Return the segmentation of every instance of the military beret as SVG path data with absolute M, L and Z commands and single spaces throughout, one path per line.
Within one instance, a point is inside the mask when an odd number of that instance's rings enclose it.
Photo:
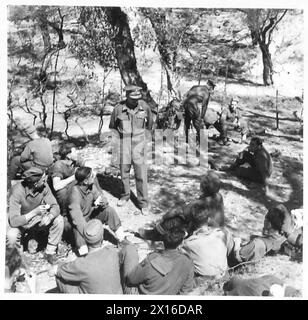
M 34 182 L 40 180 L 44 173 L 42 169 L 35 167 L 31 167 L 31 168 L 23 172 L 22 178 L 26 180 L 30 180 Z
M 142 90 L 142 88 L 138 86 L 134 85 L 126 85 L 124 88 L 124 89 L 126 92 L 133 91 Z
M 221 186 L 221 182 L 218 176 L 213 171 L 209 171 L 206 175 L 202 176 L 201 179 L 200 186 L 202 191 L 207 194 L 211 195 L 216 193 L 219 192 Z
M 85 240 L 88 244 L 95 244 L 99 242 L 103 239 L 104 231 L 103 225 L 102 224 L 100 220 L 96 219 L 91 219 L 93 220 L 88 221 L 84 229 L 83 233 Z

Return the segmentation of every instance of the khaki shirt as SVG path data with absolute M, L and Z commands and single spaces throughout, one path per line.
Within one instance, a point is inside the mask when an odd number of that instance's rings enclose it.
M 58 177 L 62 180 L 72 176 L 74 173 L 76 168 L 73 163 L 70 165 L 64 160 L 59 160 L 54 163 L 54 164 L 51 170 L 51 178 Z M 63 215 L 66 216 L 67 212 L 68 198 L 72 189 L 75 184 L 76 186 L 76 181 L 72 181 L 72 182 L 63 188 L 59 190 L 55 191 L 57 200 L 60 206 Z
M 98 190 L 94 184 L 91 189 L 85 186 L 75 185 L 72 189 L 68 199 L 68 212 L 71 219 L 72 223 L 82 235 L 83 234 L 83 230 L 87 222 L 90 218 L 90 216 L 94 208 L 94 202 L 101 194 Z
M 35 139 L 29 142 L 26 146 L 21 155 L 20 161 L 21 163 L 29 161 L 32 161 L 34 167 L 35 166 L 39 166 L 48 168 L 48 167 L 52 165 L 53 161 L 53 157 L 52 146 L 50 140 L 46 138 L 38 138 L 40 139 Z
M 204 226 L 195 231 L 193 235 L 183 241 L 182 251 L 185 253 L 191 258 L 194 264 L 196 274 L 203 276 L 213 276 L 218 278 L 223 276 L 228 267 L 227 258 L 231 251 L 233 246 L 232 234 L 223 228 L 212 228 Z
M 184 294 L 190 291 L 193 287 L 194 268 L 193 263 L 188 257 L 176 249 L 168 249 L 151 253 L 140 263 L 138 263 L 138 257 L 137 248 L 133 245 L 128 245 L 123 249 L 125 257 L 134 266 L 127 276 L 127 281 L 130 286 L 138 286 L 140 292 L 138 293 L 150 295 L 169 295 Z
M 43 204 L 50 204 L 50 213 L 56 218 L 60 213 L 59 206 L 50 189 L 46 183 L 44 189 L 40 192 L 34 192 L 26 186 L 24 186 L 23 182 L 18 182 L 12 189 L 9 206 L 9 220 L 11 227 L 25 227 L 29 228 L 39 222 L 41 218 L 40 216 L 34 216 L 28 223 L 24 215 L 28 213 L 39 206 Z
M 137 106 L 133 109 L 129 108 L 126 101 L 122 102 L 115 107 L 111 116 L 109 127 L 111 129 L 115 129 L 119 132 L 121 137 L 124 135 L 131 135 L 132 137 L 137 135 L 141 135 L 145 133 L 145 129 L 152 130 L 153 120 L 152 113 L 150 108 L 146 102 L 142 100 L 138 100 Z
M 74 284 L 80 294 L 123 294 L 121 283 L 119 259 L 118 253 L 115 247 L 109 245 L 88 253 L 85 257 L 80 257 L 73 261 L 59 265 L 56 277 L 64 282 Z M 68 293 L 70 293 L 68 289 Z
M 150 108 L 146 102 L 142 100 L 138 100 L 138 103 L 136 107 L 132 109 L 128 107 L 126 100 L 117 105 L 114 109 L 110 121 L 109 128 L 116 130 L 120 135 L 116 137 L 114 134 L 113 141 L 117 156 L 113 163 L 131 164 L 133 160 L 134 162 L 143 164 L 146 157 L 146 142 L 149 137 L 146 133 L 146 130 L 152 130 L 153 120 L 152 113 Z

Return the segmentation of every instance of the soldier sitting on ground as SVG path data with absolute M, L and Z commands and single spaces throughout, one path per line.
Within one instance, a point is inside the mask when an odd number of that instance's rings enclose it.
M 26 145 L 20 156 L 16 156 L 12 158 L 9 170 L 9 176 L 10 180 L 14 180 L 22 175 L 24 171 L 32 167 L 36 167 L 41 169 L 46 172 L 50 167 L 53 163 L 53 154 L 52 147 L 51 143 L 49 139 L 44 137 L 40 137 L 36 129 L 32 124 L 20 126 L 27 135 L 32 140 L 26 144 Z
M 68 201 L 68 211 L 69 215 L 68 219 L 72 226 L 75 240 L 75 243 L 80 255 L 84 255 L 88 252 L 84 236 L 84 229 L 88 221 L 94 218 L 99 219 L 104 224 L 106 224 L 115 235 L 119 241 L 123 240 L 125 236 L 121 222 L 114 208 L 110 206 L 107 199 L 97 188 L 94 183 L 95 174 L 90 167 L 79 167 L 75 173 L 75 177 L 77 184 L 73 186 Z
M 131 287 L 137 287 L 140 294 L 163 295 L 169 295 L 184 294 L 190 291 L 193 287 L 194 268 L 191 260 L 184 254 L 180 252 L 177 248 L 183 241 L 185 234 L 184 228 L 172 227 L 161 237 L 164 244 L 164 250 L 158 251 L 151 253 L 139 264 L 137 248 L 133 245 L 129 244 L 124 246 L 121 253 L 121 260 L 124 282 L 124 293 L 136 293 Z
M 195 213 L 195 225 L 196 229 L 191 236 L 185 239 L 181 248 L 182 251 L 190 257 L 194 264 L 195 273 L 197 276 L 219 278 L 224 276 L 228 268 L 228 258 L 233 255 L 233 251 L 235 248 L 235 242 L 232 235 L 223 225 L 219 226 L 209 224 L 207 219 L 200 211 Z
M 53 188 L 55 192 L 57 200 L 60 206 L 61 212 L 63 216 L 67 216 L 67 200 L 72 188 L 76 184 L 75 173 L 78 166 L 83 165 L 78 163 L 77 162 L 77 153 L 74 144 L 70 143 L 67 143 L 60 147 L 59 151 L 59 155 L 60 159 L 56 161 L 52 167 L 51 172 L 52 182 Z
M 302 251 L 303 239 L 303 228 L 296 225 L 291 214 L 285 206 L 281 204 L 279 204 L 270 209 L 267 213 L 265 217 L 263 231 L 263 236 L 252 236 L 250 241 L 240 247 L 235 254 L 238 263 L 255 260 L 259 260 L 265 256 L 266 254 L 284 251 L 284 246 L 290 247 L 291 246 L 298 251 Z
M 168 231 L 169 228 L 184 223 L 187 235 L 191 235 L 196 229 L 196 222 L 195 215 L 198 215 L 198 220 L 200 215 L 203 215 L 208 224 L 214 226 L 224 226 L 224 205 L 222 196 L 219 192 L 221 184 L 219 177 L 212 171 L 210 171 L 201 178 L 200 186 L 201 194 L 200 198 L 181 208 L 177 207 L 173 208 L 164 215 L 161 220 L 154 229 L 146 229 L 142 228 L 138 230 L 139 236 L 144 239 L 148 239 L 154 241 L 159 241 L 164 233 Z
M 47 261 L 51 263 L 54 263 L 56 259 L 56 252 L 58 244 L 60 243 L 63 231 L 63 219 L 60 215 L 60 211 L 59 206 L 50 189 L 46 181 L 46 175 L 41 169 L 33 167 L 25 171 L 22 176 L 23 180 L 14 185 L 12 189 L 9 204 L 9 223 L 10 225 L 7 231 L 7 239 L 9 245 L 20 245 L 20 242 L 23 235 L 32 231 L 48 231 L 48 242 L 44 256 Z
M 261 138 L 257 137 L 252 137 L 248 148 L 241 152 L 238 156 L 235 161 L 231 166 L 227 168 L 227 171 L 234 171 L 237 176 L 263 185 L 267 190 L 268 180 L 272 173 L 273 168 L 271 156 L 268 152 L 264 147 Z M 244 167 L 243 164 L 249 164 L 249 167 Z
M 119 256 L 116 248 L 109 243 L 103 243 L 104 228 L 100 220 L 92 219 L 85 224 L 83 234 L 88 250 L 88 254 L 73 261 L 56 266 L 49 272 L 49 275 L 55 275 L 58 289 L 61 293 L 84 294 L 123 294 L 120 278 Z

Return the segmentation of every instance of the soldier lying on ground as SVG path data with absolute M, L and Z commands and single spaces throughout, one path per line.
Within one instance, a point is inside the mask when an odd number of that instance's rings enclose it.
M 262 184 L 267 189 L 268 180 L 272 173 L 273 168 L 272 161 L 271 157 L 267 150 L 264 148 L 262 140 L 258 137 L 252 137 L 248 148 L 241 152 L 238 156 L 235 161 L 231 166 L 226 169 L 228 171 L 233 171 L 238 177 Z M 249 164 L 249 167 L 244 167 L 243 164 Z
M 165 250 L 151 253 L 139 264 L 137 248 L 133 245 L 129 244 L 124 246 L 121 253 L 121 260 L 123 271 L 125 293 L 135 293 L 157 295 L 169 295 L 184 294 L 190 291 L 193 287 L 194 268 L 191 260 L 184 254 L 180 252 L 177 248 L 181 243 L 185 235 L 185 231 L 181 228 L 174 227 L 170 229 L 161 237 L 164 244 Z M 138 287 L 138 291 L 134 290 L 133 287 Z
M 103 243 L 104 228 L 100 220 L 93 219 L 87 222 L 83 230 L 83 237 L 88 249 L 88 254 L 71 262 L 61 264 L 50 270 L 49 275 L 55 275 L 58 289 L 61 293 L 84 294 L 123 294 L 120 277 L 119 255 L 117 249 L 109 243 Z
M 250 241 L 240 247 L 236 254 L 236 258 L 238 263 L 254 260 L 259 260 L 269 253 L 276 253 L 284 250 L 284 246 L 290 247 L 291 246 L 300 253 L 302 252 L 303 238 L 303 228 L 296 226 L 291 214 L 285 206 L 281 204 L 279 204 L 269 210 L 265 217 L 263 231 L 263 236 L 252 236 Z
M 7 232 L 7 240 L 10 245 L 20 245 L 21 239 L 24 234 L 34 231 L 48 231 L 48 242 L 44 256 L 49 263 L 54 263 L 56 259 L 56 250 L 62 236 L 63 230 L 63 219 L 60 215 L 60 211 L 59 206 L 50 189 L 46 181 L 46 175 L 41 169 L 33 167 L 27 170 L 23 174 L 23 180 L 14 185 L 12 189 L 9 204 L 9 222 L 10 226 Z
M 147 229 L 141 228 L 138 230 L 138 234 L 141 238 L 159 242 L 163 234 L 173 227 L 184 222 L 187 235 L 191 235 L 196 229 L 196 220 L 203 216 L 208 225 L 213 226 L 224 226 L 224 205 L 222 196 L 219 192 L 221 184 L 219 177 L 212 171 L 209 171 L 206 175 L 201 178 L 200 186 L 201 194 L 200 198 L 181 208 L 173 208 L 164 215 L 161 220 L 154 229 Z
M 47 138 L 39 136 L 35 127 L 31 125 L 23 125 L 22 130 L 30 137 L 31 141 L 27 143 L 23 151 L 20 156 L 16 156 L 12 158 L 9 170 L 9 175 L 10 181 L 20 177 L 23 172 L 28 169 L 32 167 L 37 167 L 41 169 L 46 172 L 49 169 L 53 162 L 53 155 L 51 141 Z
M 75 177 L 77 184 L 73 186 L 68 201 L 68 211 L 69 215 L 68 219 L 72 226 L 75 239 L 76 246 L 80 255 L 83 255 L 87 253 L 87 248 L 84 236 L 84 228 L 89 220 L 95 218 L 100 220 L 104 224 L 108 225 L 112 233 L 113 231 L 120 242 L 125 236 L 120 220 L 114 208 L 109 205 L 107 199 L 97 188 L 94 183 L 95 174 L 90 167 L 79 167 L 75 173 Z

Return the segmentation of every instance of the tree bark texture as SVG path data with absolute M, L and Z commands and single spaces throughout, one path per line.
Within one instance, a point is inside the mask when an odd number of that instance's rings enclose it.
M 260 42 L 260 48 L 262 53 L 263 69 L 263 82 L 265 86 L 268 86 L 273 85 L 273 76 L 272 78 L 273 72 L 273 67 L 271 55 L 269 51 L 269 47 L 265 44 L 261 44 Z
M 105 11 L 108 21 L 116 32 L 114 39 L 116 56 L 121 76 L 125 85 L 134 84 L 142 87 L 143 93 L 143 98 L 150 106 L 152 111 L 156 113 L 158 105 L 153 99 L 149 93 L 147 85 L 143 80 L 138 70 L 137 65 L 134 49 L 134 43 L 132 39 L 129 25 L 127 15 L 122 11 L 120 7 L 106 7 Z

